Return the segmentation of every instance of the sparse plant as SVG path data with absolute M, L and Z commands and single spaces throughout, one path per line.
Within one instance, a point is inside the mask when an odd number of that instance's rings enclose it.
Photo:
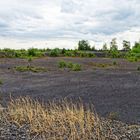
M 67 67 L 67 63 L 64 61 L 60 61 L 58 64 L 59 68 L 66 68 Z
M 140 71 L 140 66 L 139 67 L 138 65 L 137 70 Z
M 118 120 L 119 118 L 119 114 L 116 112 L 110 112 L 108 115 L 108 119 L 113 120 Z
M 58 67 L 61 68 L 68 68 L 73 71 L 80 71 L 81 69 L 81 65 L 79 64 L 73 63 L 71 62 L 62 61 L 58 62 Z
M 79 64 L 73 64 L 72 70 L 75 71 L 81 71 L 81 65 Z
M 31 67 L 27 66 L 17 66 L 16 65 L 15 70 L 21 72 L 25 72 L 29 71 L 38 73 L 39 72 L 46 72 L 48 70 L 46 68 L 42 67 L 37 67 L 29 66 Z
M 40 136 L 40 139 L 63 139 L 74 140 L 79 139 L 83 140 L 90 139 L 99 139 L 97 140 L 105 139 L 105 137 L 109 137 L 110 133 L 110 128 L 105 134 L 104 132 L 104 128 L 101 120 L 98 116 L 91 108 L 92 107 L 87 107 L 85 108 L 81 101 L 80 103 L 74 104 L 65 100 L 54 102 L 49 102 L 49 103 L 45 105 L 42 103 L 40 103 L 36 100 L 32 100 L 32 99 L 28 97 L 23 97 L 25 98 L 11 99 L 11 100 L 6 110 L 0 113 L 2 119 L 6 119 L 6 121 L 9 125 L 13 123 L 14 124 L 15 124 L 20 128 L 21 128 L 26 125 L 29 126 L 29 136 L 34 136 L 32 135 Z
M 107 68 L 112 66 L 112 64 L 104 63 L 96 63 L 93 62 L 89 63 L 89 64 L 95 67 L 102 68 Z
M 72 62 L 68 62 L 67 67 L 69 68 L 73 68 L 73 63 Z
M 113 61 L 113 65 L 117 65 L 117 62 L 115 61 Z
M 28 57 L 28 67 L 30 68 L 31 67 L 31 63 L 33 59 L 32 57 Z

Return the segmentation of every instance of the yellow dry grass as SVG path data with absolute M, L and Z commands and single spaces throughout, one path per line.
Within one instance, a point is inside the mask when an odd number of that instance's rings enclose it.
M 11 100 L 6 110 L 7 111 L 3 111 L 3 114 L 9 122 L 16 123 L 20 127 L 26 124 L 28 124 L 30 129 L 30 134 L 33 135 L 35 134 L 40 135 L 45 139 L 50 140 L 65 140 L 63 139 L 70 140 L 88 140 L 92 139 L 103 140 L 105 139 L 105 137 L 102 133 L 102 124 L 99 118 L 95 112 L 91 111 L 90 107 L 84 108 L 83 104 L 81 102 L 77 104 L 76 105 L 71 102 L 66 101 L 64 100 L 57 103 L 53 102 L 51 102 L 45 105 L 40 103 L 39 102 L 28 97 L 24 97 L 26 98 L 20 98 L 13 100 Z

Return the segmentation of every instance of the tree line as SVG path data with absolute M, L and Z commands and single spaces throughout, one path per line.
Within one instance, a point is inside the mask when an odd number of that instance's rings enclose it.
M 95 46 L 90 47 L 92 46 L 89 44 L 88 40 L 80 40 L 78 43 L 78 50 L 81 50 L 86 51 L 84 50 L 91 51 L 95 51 L 96 50 Z M 117 51 L 118 50 L 117 39 L 115 38 L 113 38 L 110 43 L 110 49 L 108 49 L 107 44 L 108 43 L 104 43 L 101 50 L 104 51 L 110 50 L 113 51 Z M 122 50 L 126 51 L 130 51 L 131 49 L 131 45 L 130 41 L 124 40 L 123 40 L 122 44 L 123 42 L 123 46 Z

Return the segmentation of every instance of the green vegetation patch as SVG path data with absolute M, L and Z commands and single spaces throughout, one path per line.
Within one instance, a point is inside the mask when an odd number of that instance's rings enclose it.
M 72 70 L 75 71 L 81 71 L 81 65 L 79 64 L 73 64 Z
M 101 63 L 96 63 L 92 62 L 90 63 L 89 64 L 89 65 L 100 68 L 104 68 L 113 67 L 111 66 L 115 65 L 117 64 L 113 62 L 113 64 Z
M 59 62 L 58 63 L 58 67 L 61 68 L 68 68 L 73 71 L 81 71 L 81 65 L 79 64 L 73 63 L 71 62 L 61 61 Z
M 59 68 L 66 68 L 67 66 L 67 62 L 63 61 L 60 61 L 58 64 Z
M 0 79 L 0 85 L 4 84 L 3 83 L 2 79 L 1 81 Z
M 139 67 L 138 65 L 137 70 L 140 71 L 140 66 Z
M 42 67 L 26 66 L 18 66 L 14 68 L 16 69 L 14 70 L 21 72 L 25 72 L 29 71 L 37 73 L 40 72 L 46 72 L 48 70 L 46 68 Z

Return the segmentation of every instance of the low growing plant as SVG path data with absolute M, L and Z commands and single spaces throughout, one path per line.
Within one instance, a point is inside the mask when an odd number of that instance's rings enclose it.
M 29 71 L 37 73 L 40 72 L 46 72 L 47 71 L 46 68 L 42 67 L 26 66 L 18 66 L 14 68 L 16 69 L 14 70 L 21 72 L 25 72 Z
M 4 84 L 3 83 L 2 79 L 1 81 L 0 79 L 0 85 Z
M 115 61 L 113 61 L 113 65 L 117 65 L 117 62 Z
M 137 70 L 140 71 L 140 66 L 139 67 L 138 65 Z
M 68 62 L 67 67 L 69 68 L 73 68 L 73 63 L 72 62 Z
M 72 70 L 75 71 L 81 71 L 81 65 L 79 64 L 73 64 Z
M 71 62 L 62 61 L 58 62 L 58 67 L 61 68 L 68 68 L 73 71 L 80 71 L 81 70 L 81 66 L 82 65 L 73 63 Z
M 67 62 L 63 61 L 60 61 L 58 64 L 59 68 L 66 68 L 67 66 Z

